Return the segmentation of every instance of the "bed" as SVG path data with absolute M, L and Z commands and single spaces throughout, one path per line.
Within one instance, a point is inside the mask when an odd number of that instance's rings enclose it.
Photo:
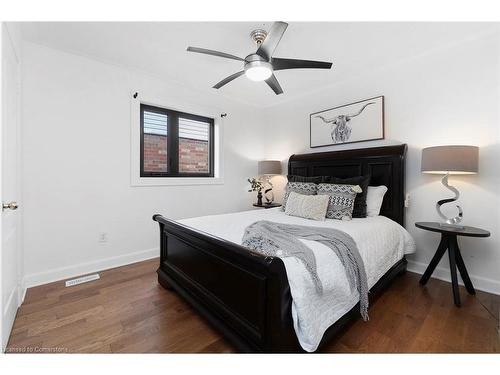
M 330 340 L 350 321 L 360 317 L 358 301 L 346 295 L 338 300 L 339 304 L 323 308 L 324 319 L 316 324 L 324 326 L 308 331 L 305 307 L 316 302 L 301 298 L 297 293 L 299 269 L 292 274 L 289 262 L 276 257 L 267 257 L 239 245 L 244 228 L 253 222 L 260 220 L 305 224 L 305 219 L 289 217 L 278 208 L 188 219 L 177 221 L 168 219 L 160 215 L 154 215 L 153 219 L 160 224 L 160 265 L 158 269 L 158 280 L 163 287 L 174 290 L 188 302 L 242 352 L 292 352 L 315 351 Z M 345 231 L 355 239 L 365 262 L 370 290 L 370 301 L 396 277 L 406 270 L 405 253 L 412 251 L 411 242 L 404 233 L 404 193 L 406 145 L 390 146 L 352 150 L 294 155 L 289 158 L 288 173 L 303 176 L 321 176 L 352 177 L 368 173 L 372 175 L 370 185 L 384 185 L 388 187 L 381 210 L 381 217 L 354 219 L 348 223 L 337 220 L 309 223 L 313 225 L 332 226 Z M 318 259 L 318 263 L 326 273 L 336 265 Z M 386 242 L 391 236 L 395 236 L 395 242 Z

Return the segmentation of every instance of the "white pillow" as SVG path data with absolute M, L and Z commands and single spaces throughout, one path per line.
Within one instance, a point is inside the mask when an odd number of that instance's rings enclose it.
M 371 217 L 378 216 L 382 205 L 384 196 L 388 189 L 386 186 L 382 185 L 380 186 L 368 186 L 366 204 L 367 202 L 367 217 Z
M 329 201 L 329 195 L 304 195 L 291 191 L 288 197 L 285 209 L 285 214 L 287 215 L 300 217 L 308 219 L 324 221 L 325 219 Z

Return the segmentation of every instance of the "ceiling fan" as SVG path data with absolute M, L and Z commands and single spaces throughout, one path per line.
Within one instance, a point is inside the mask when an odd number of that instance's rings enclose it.
M 222 52 L 196 47 L 188 47 L 186 51 L 211 55 L 240 61 L 244 62 L 243 70 L 235 73 L 225 78 L 212 87 L 218 89 L 244 74 L 251 80 L 256 81 L 265 81 L 272 90 L 278 95 L 284 93 L 274 74 L 274 71 L 289 69 L 302 69 L 306 68 L 321 69 L 331 69 L 332 63 L 328 62 L 281 58 L 274 58 L 273 54 L 288 26 L 286 22 L 274 22 L 268 34 L 265 30 L 260 29 L 254 30 L 251 34 L 252 39 L 257 43 L 258 47 L 257 51 L 243 58 Z

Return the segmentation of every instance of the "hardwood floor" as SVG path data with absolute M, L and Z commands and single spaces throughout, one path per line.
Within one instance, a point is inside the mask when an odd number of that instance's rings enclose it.
M 155 259 L 102 272 L 100 280 L 68 288 L 59 282 L 29 289 L 26 298 L 17 315 L 7 350 L 12 353 L 21 352 L 135 353 L 150 352 L 173 353 L 226 353 L 235 351 L 231 345 L 214 330 L 174 293 L 166 290 L 158 285 L 155 271 L 159 260 Z M 388 290 L 373 303 L 369 310 L 370 320 L 366 322 L 358 320 L 345 329 L 334 342 L 323 348 L 322 352 L 372 353 L 415 352 L 500 352 L 500 339 L 497 330 L 500 296 L 479 292 L 475 297 L 467 294 L 461 286 L 462 308 L 454 307 L 450 284 L 432 278 L 426 287 L 418 285 L 419 275 L 408 273 L 395 281 Z

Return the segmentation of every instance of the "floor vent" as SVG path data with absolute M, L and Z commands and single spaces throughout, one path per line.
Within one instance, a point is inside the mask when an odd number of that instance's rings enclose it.
M 99 274 L 93 274 L 91 275 L 83 276 L 75 279 L 69 280 L 65 282 L 65 286 L 68 287 L 73 286 L 92 281 L 100 279 L 100 278 Z

